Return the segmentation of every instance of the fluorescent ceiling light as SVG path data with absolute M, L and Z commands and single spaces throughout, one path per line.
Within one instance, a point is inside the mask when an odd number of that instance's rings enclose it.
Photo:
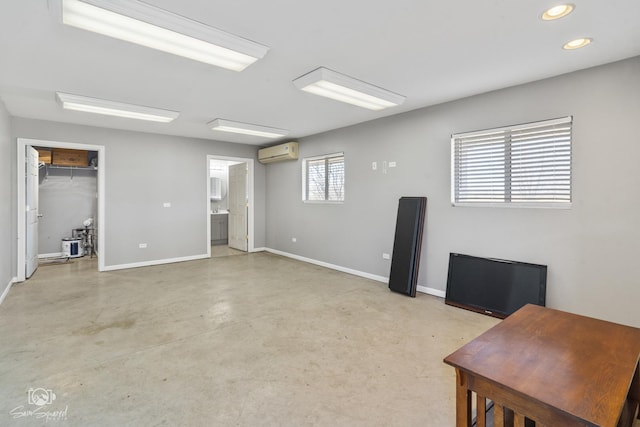
M 62 0 L 62 19 L 64 24 L 184 57 L 236 71 L 240 71 L 264 56 L 269 48 L 254 42 L 239 37 L 137 0 Z
M 574 6 L 571 4 L 561 4 L 548 9 L 543 13 L 542 18 L 544 20 L 553 20 L 561 18 L 569 14 L 574 10 Z
M 118 102 L 63 93 L 57 91 L 55 96 L 64 109 L 93 113 L 113 116 L 127 118 L 167 123 L 175 119 L 179 116 L 179 112 L 129 104 Z
M 285 136 L 290 132 L 287 130 L 281 129 L 258 125 L 236 122 L 224 119 L 216 119 L 208 123 L 212 130 L 216 131 L 220 131 L 270 138 L 277 138 Z
M 568 50 L 573 50 L 578 49 L 584 47 L 588 45 L 592 42 L 592 38 L 580 38 L 573 40 L 566 43 L 563 47 L 563 49 Z
M 322 67 L 317 69 L 294 80 L 293 82 L 296 87 L 304 91 L 354 105 L 373 110 L 380 110 L 402 104 L 406 98 L 403 96 Z

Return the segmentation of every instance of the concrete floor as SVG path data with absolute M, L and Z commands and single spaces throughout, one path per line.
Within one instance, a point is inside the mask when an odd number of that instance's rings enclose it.
M 256 253 L 135 269 L 98 273 L 96 259 L 77 259 L 73 263 L 40 267 L 32 279 L 14 286 L 0 308 L 0 426 L 58 425 L 89 426 L 428 426 L 454 426 L 454 370 L 442 362 L 443 357 L 498 322 L 494 319 L 445 305 L 441 299 L 421 294 L 414 299 L 390 292 L 384 284 L 265 253 Z M 52 403 L 39 406 L 28 403 L 28 389 L 50 389 L 56 396 Z M 37 408 L 50 414 L 50 421 L 26 411 Z
M 247 253 L 230 247 L 226 245 L 216 245 L 211 247 L 211 257 L 220 257 L 236 255 L 243 255 Z

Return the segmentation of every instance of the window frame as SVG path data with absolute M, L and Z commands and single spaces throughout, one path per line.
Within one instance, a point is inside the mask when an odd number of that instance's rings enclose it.
M 558 118 L 502 127 L 455 134 L 451 134 L 451 168 L 450 172 L 451 186 L 450 194 L 452 207 L 490 207 L 513 208 L 538 208 L 571 209 L 573 200 L 573 116 L 567 116 Z M 456 140 L 491 133 L 507 132 L 509 136 L 505 137 L 505 156 L 504 164 L 506 169 L 504 173 L 505 191 L 507 191 L 512 178 L 511 169 L 511 164 L 514 158 L 511 152 L 511 138 L 512 132 L 539 127 L 545 127 L 564 124 L 569 126 L 568 157 L 568 201 L 513 201 L 509 200 L 499 201 L 456 201 L 457 196 L 456 179 L 457 175 Z
M 322 155 L 302 158 L 302 199 L 303 203 L 316 204 L 343 204 L 346 197 L 345 186 L 346 188 L 346 172 L 344 152 L 336 152 L 328 154 Z M 309 162 L 317 161 L 320 160 L 325 160 L 325 200 L 308 200 L 308 166 Z M 342 200 L 327 200 L 329 188 L 328 184 L 329 178 L 329 174 L 326 173 L 328 162 L 330 159 L 342 157 L 342 162 L 343 166 L 342 173 L 343 179 L 342 196 Z

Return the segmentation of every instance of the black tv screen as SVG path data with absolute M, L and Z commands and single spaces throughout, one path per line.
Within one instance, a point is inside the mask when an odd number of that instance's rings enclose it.
M 461 254 L 451 253 L 449 259 L 449 264 L 445 303 L 500 318 L 505 318 L 528 303 L 545 306 L 546 298 L 546 286 L 547 266 L 507 260 L 484 258 Z

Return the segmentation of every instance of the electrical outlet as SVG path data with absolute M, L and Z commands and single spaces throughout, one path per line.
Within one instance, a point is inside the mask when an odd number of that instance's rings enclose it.
M 139 246 L 140 249 L 144 249 L 147 248 L 147 243 L 140 243 Z
M 377 162 L 373 161 L 371 166 L 373 171 L 377 170 Z
M 396 167 L 396 162 L 394 161 L 390 161 L 389 164 L 389 168 L 393 168 Z
M 164 202 L 163 205 L 163 207 L 168 208 L 172 207 L 171 206 L 171 202 Z
M 390 254 L 386 253 L 382 253 L 382 258 L 386 260 L 389 260 L 390 258 Z
M 297 238 L 296 237 L 292 237 L 291 240 L 291 241 L 295 243 L 296 241 L 297 243 Z

